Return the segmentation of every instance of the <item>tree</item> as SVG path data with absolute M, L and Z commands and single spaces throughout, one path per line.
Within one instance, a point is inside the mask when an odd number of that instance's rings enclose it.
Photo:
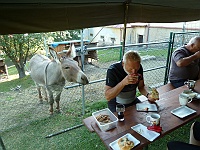
M 26 76 L 25 71 L 25 65 L 29 56 L 31 56 L 38 50 L 43 48 L 43 43 L 42 34 L 39 34 L 36 33 L 32 34 L 21 34 L 5 35 L 1 35 L 0 38 L 0 48 L 11 60 L 15 66 L 18 72 L 19 76 L 19 78 L 22 78 Z
M 12 61 L 16 68 L 18 72 L 19 76 L 19 78 L 22 78 L 26 76 L 25 71 L 25 65 L 27 61 L 33 54 L 39 50 L 44 50 L 44 39 L 47 39 L 47 41 L 48 42 L 50 42 L 48 39 L 52 39 L 51 40 L 51 42 L 55 42 L 79 39 L 80 31 L 81 30 L 68 30 L 66 31 L 61 31 L 44 33 L 40 33 L 22 34 L 2 35 L 0 35 L 0 48 L 7 56 Z
M 46 33 L 45 36 L 49 38 L 52 38 L 53 40 L 52 42 L 69 41 L 67 40 L 76 40 L 80 39 L 80 30 L 65 30 L 67 31 L 62 31 L 52 32 Z

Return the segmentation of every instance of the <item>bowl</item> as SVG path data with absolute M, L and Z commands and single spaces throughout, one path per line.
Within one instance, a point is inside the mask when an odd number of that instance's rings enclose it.
M 92 113 L 93 118 L 94 116 L 95 121 L 100 129 L 102 130 L 100 131 L 107 131 L 116 127 L 117 126 L 118 118 L 107 108 L 100 110 Z M 110 122 L 108 123 L 104 123 L 100 122 L 97 120 L 97 116 L 98 116 L 100 115 L 109 115 L 110 119 Z

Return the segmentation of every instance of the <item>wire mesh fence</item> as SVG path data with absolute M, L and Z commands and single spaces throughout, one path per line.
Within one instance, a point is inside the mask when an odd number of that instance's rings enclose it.
M 106 100 L 104 96 L 104 91 L 106 72 L 109 66 L 113 63 L 121 60 L 121 45 L 114 47 L 110 48 L 106 47 L 105 48 L 97 49 L 98 60 L 89 60 L 87 64 L 84 64 L 84 73 L 89 77 L 90 84 L 86 85 L 83 87 L 79 85 L 67 82 L 65 87 L 61 95 L 61 99 L 60 104 L 62 112 L 66 115 L 72 117 L 76 120 L 77 119 L 83 119 L 76 116 L 82 116 L 85 112 L 91 115 L 91 112 L 96 111 L 94 107 L 90 108 L 91 106 L 102 102 L 106 105 Z M 24 90 L 22 86 L 20 90 L 14 90 L 7 93 L 0 93 L 1 99 L 1 109 L 0 113 L 1 119 L 0 127 L 1 125 L 1 131 L 7 130 L 16 126 L 22 125 L 38 120 L 50 117 L 48 112 L 49 106 L 48 102 L 44 101 L 43 104 L 40 104 L 36 88 L 33 86 Z M 142 59 L 142 64 L 144 71 L 144 78 L 145 84 L 149 87 L 158 87 L 164 84 L 165 74 L 167 64 L 169 44 L 169 41 L 162 41 L 164 42 L 146 43 L 134 44 L 126 45 L 125 51 L 132 50 L 137 51 L 140 55 Z M 186 34 L 176 33 L 174 40 L 174 48 L 179 46 L 187 42 L 194 36 L 199 35 L 199 31 L 198 33 L 190 33 Z

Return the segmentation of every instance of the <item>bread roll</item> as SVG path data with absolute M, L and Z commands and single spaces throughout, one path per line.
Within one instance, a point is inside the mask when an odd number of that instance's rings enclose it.
M 157 88 L 153 88 L 152 90 L 151 97 L 154 99 L 159 100 L 159 94 L 157 90 L 155 89 Z
M 134 146 L 134 145 L 133 141 L 128 140 L 128 138 L 126 137 L 122 137 L 124 138 L 120 138 L 118 141 L 118 144 L 120 148 L 120 150 L 131 150 Z

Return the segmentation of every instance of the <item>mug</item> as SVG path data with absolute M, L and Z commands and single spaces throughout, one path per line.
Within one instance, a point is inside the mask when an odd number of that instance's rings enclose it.
M 180 94 L 179 95 L 179 101 L 180 105 L 184 106 L 188 104 L 186 103 L 190 103 L 192 101 L 192 97 L 190 101 L 189 100 L 190 98 L 182 93 Z
M 195 86 L 195 82 L 197 81 L 191 80 L 187 80 L 189 81 L 185 81 L 184 84 L 188 86 L 187 87 L 192 90 L 193 90 Z
M 158 114 L 154 113 L 150 115 L 149 114 L 146 118 L 146 121 L 152 125 L 160 125 L 160 115 Z

